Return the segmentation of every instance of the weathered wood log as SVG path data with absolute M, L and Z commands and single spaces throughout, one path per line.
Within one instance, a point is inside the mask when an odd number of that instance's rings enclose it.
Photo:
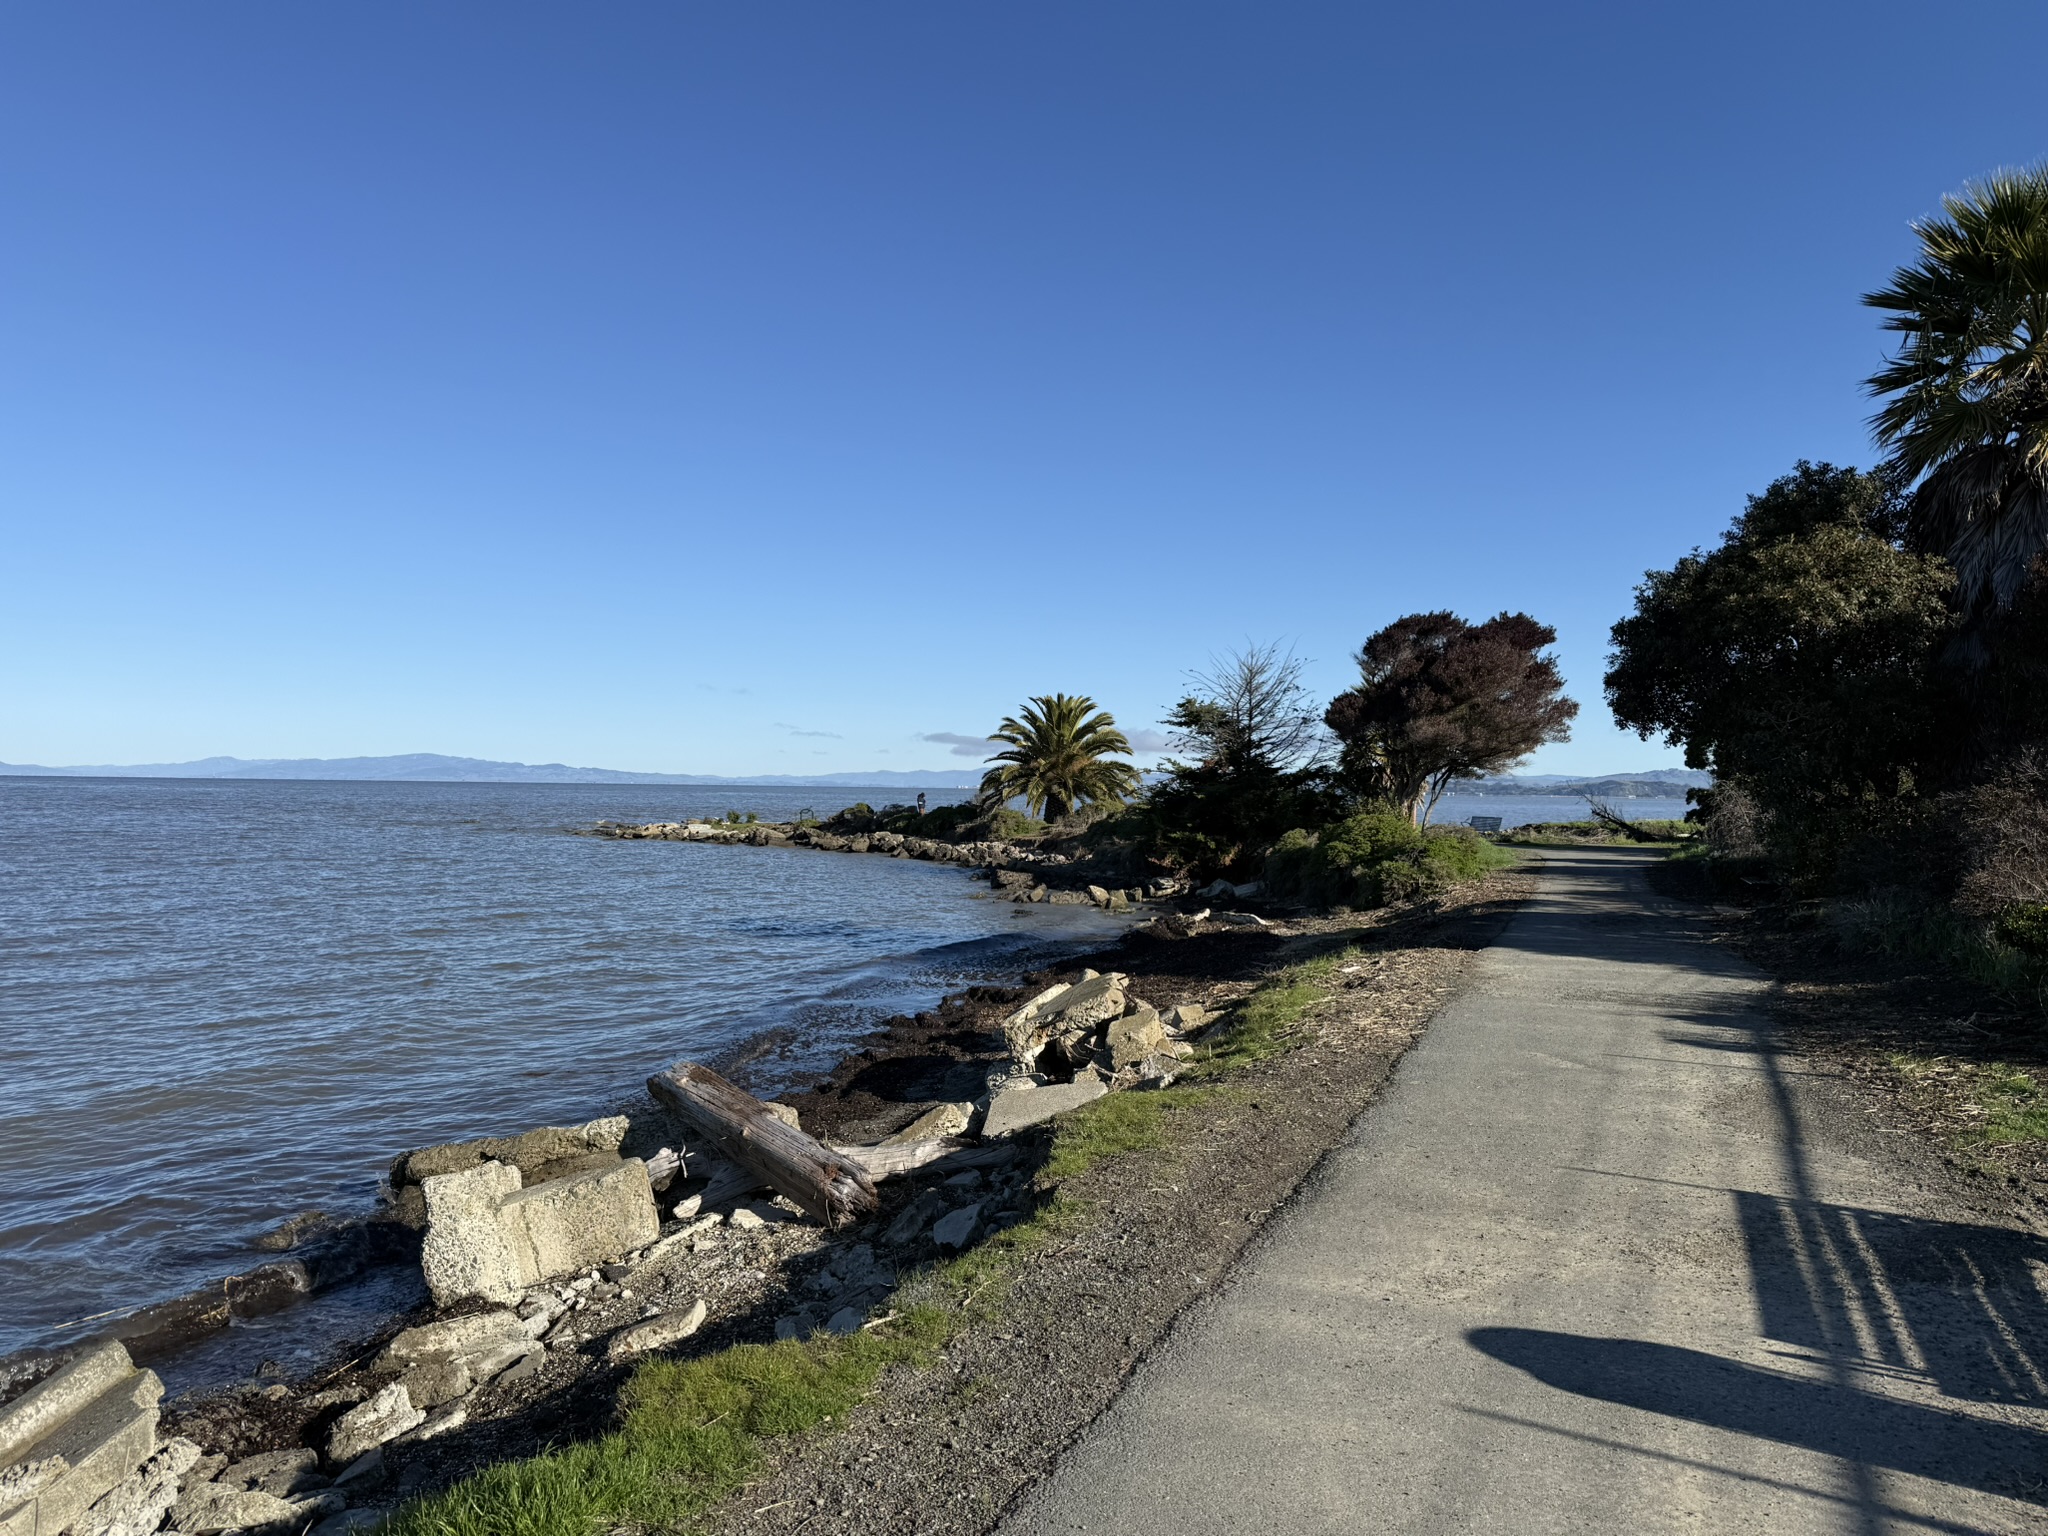
M 1007 1163 L 1016 1156 L 1016 1148 L 1011 1144 L 979 1145 L 962 1138 L 942 1138 L 913 1143 L 882 1144 L 871 1146 L 835 1146 L 833 1150 L 861 1164 L 877 1182 L 927 1167 L 936 1172 L 955 1172 Z
M 873 1210 L 878 1202 L 872 1179 L 862 1166 L 775 1117 L 760 1101 L 702 1065 L 684 1062 L 647 1079 L 650 1091 L 738 1166 L 755 1172 L 766 1183 L 831 1229 Z
M 833 1146 L 831 1150 L 861 1166 L 873 1180 L 879 1181 L 902 1175 L 971 1147 L 974 1144 L 956 1136 L 914 1142 L 858 1146 Z

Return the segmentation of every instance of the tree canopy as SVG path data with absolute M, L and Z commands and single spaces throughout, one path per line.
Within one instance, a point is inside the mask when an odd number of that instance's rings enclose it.
M 1423 824 L 1450 781 L 1503 771 L 1542 744 L 1566 740 L 1579 705 L 1562 695 L 1562 679 L 1556 660 L 1543 650 L 1557 639 L 1554 630 L 1523 613 L 1503 613 L 1476 626 L 1446 610 L 1404 616 L 1369 637 L 1357 655 L 1361 682 L 1332 701 L 1324 718 L 1342 746 L 1338 772 L 1345 785 L 1363 798 L 1386 800 Z
M 1161 845 L 1190 866 L 1246 874 L 1262 863 L 1266 847 L 1308 815 L 1315 791 L 1313 766 L 1324 744 L 1315 706 L 1300 681 L 1302 663 L 1274 646 L 1254 646 L 1214 662 L 1208 672 L 1192 674 L 1193 689 L 1176 704 L 1165 720 L 1174 732 L 1175 757 L 1168 760 L 1166 778 L 1150 793 L 1150 809 Z
M 1693 552 L 1667 571 L 1651 571 L 1636 592 L 1635 612 L 1614 625 L 1605 692 L 1619 725 L 1684 747 L 1688 763 L 1754 793 L 1791 841 L 1815 818 L 1900 800 L 1923 792 L 1956 742 L 1936 664 L 1952 624 L 1952 575 L 1943 559 L 1901 548 L 1889 538 L 1897 512 L 1879 479 L 1853 469 L 1803 462 L 1748 503 L 1715 550 Z
M 1056 694 L 1031 698 L 1018 717 L 1006 717 L 990 739 L 1007 744 L 1005 750 L 993 754 L 979 790 L 984 801 L 996 804 L 1022 798 L 1032 814 L 1054 821 L 1078 807 L 1098 803 L 1121 804 L 1138 791 L 1142 780 L 1134 765 L 1108 760 L 1132 751 L 1110 713 L 1098 710 L 1090 697 Z

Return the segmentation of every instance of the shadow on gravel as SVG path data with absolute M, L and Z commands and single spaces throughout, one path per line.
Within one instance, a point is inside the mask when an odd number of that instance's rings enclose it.
M 2043 1504 L 2041 1491 L 2020 1492 L 2021 1480 L 2036 1473 L 2048 1454 L 2048 1437 L 2032 1429 L 1912 1404 L 1824 1381 L 1766 1370 L 1693 1350 L 1651 1342 L 1515 1328 L 1481 1328 L 1466 1334 L 1475 1348 L 1559 1390 L 1802 1448 L 1862 1466 L 1882 1468 Z

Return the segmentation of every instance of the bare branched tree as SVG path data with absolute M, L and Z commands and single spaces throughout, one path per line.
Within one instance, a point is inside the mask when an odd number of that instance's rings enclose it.
M 1209 671 L 1189 674 L 1195 689 L 1177 704 L 1165 721 L 1174 732 L 1173 749 L 1203 765 L 1229 772 L 1288 772 L 1320 757 L 1328 741 L 1316 706 L 1300 681 L 1305 662 L 1269 643 L 1213 660 Z

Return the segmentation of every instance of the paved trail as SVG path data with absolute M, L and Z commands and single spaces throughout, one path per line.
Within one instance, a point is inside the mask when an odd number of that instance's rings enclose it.
M 1639 854 L 1593 850 L 1552 855 L 1538 896 L 1478 961 L 1471 985 L 1435 1021 L 1388 1091 L 1218 1297 L 1185 1320 L 1122 1396 L 1000 1528 L 1004 1536 L 1088 1531 L 1160 1536 L 1495 1532 L 2010 1532 L 2048 1529 L 2048 1242 L 1956 1219 L 1937 1196 L 1848 1149 L 1852 1136 L 1817 1131 L 1793 1062 L 1772 1049 L 1756 972 L 1701 939 L 1697 917 L 1650 894 Z

